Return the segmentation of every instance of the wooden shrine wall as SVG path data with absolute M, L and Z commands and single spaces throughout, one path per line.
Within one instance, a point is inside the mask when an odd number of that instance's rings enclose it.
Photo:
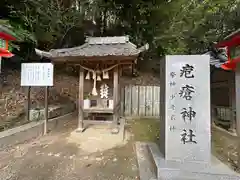
M 158 118 L 160 114 L 159 115 L 160 99 L 160 87 L 158 86 L 133 86 L 129 85 L 131 86 L 126 86 L 121 88 L 121 105 L 122 115 L 129 117 L 154 117 Z

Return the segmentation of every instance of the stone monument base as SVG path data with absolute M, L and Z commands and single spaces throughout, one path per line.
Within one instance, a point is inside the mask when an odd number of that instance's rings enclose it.
M 146 143 L 147 145 L 148 151 L 149 149 L 150 159 L 152 160 L 156 175 L 158 180 L 240 180 L 240 175 L 235 172 L 216 158 L 217 157 L 212 157 L 212 161 L 211 164 L 192 162 L 185 163 L 174 161 L 169 161 L 165 160 L 163 156 L 160 152 L 157 145 L 154 143 Z

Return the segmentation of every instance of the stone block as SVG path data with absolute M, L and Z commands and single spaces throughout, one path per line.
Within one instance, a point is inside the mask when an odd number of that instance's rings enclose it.
M 38 109 L 31 109 L 29 113 L 29 120 L 32 121 L 38 121 L 43 119 L 41 111 Z
M 74 111 L 75 109 L 76 108 L 74 103 L 68 103 L 70 104 L 60 105 L 50 106 L 48 112 L 48 118 L 51 119 L 67 114 Z M 31 109 L 30 112 L 30 121 L 35 121 L 44 120 L 45 118 L 45 108 L 41 108 L 43 109 Z
M 156 166 L 158 180 L 203 180 L 201 179 L 208 180 L 238 180 L 240 179 L 240 175 L 235 172 L 228 167 L 215 157 L 211 155 L 211 159 L 210 163 L 195 162 L 195 161 L 190 162 L 188 161 L 184 162 L 178 161 L 166 160 L 159 150 L 157 145 L 154 143 L 148 143 L 149 152 L 152 157 L 155 168 Z

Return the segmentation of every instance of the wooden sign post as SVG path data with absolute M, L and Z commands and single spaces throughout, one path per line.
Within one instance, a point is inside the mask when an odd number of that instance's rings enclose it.
M 27 99 L 28 97 L 27 104 L 27 120 L 29 120 L 30 100 L 30 94 L 31 86 L 44 87 L 45 87 L 45 112 L 44 131 L 44 135 L 47 134 L 47 130 L 48 114 L 48 100 L 49 86 L 53 86 L 53 64 L 51 63 L 22 63 L 21 72 L 21 86 L 27 86 Z
M 49 88 L 47 85 L 45 88 L 45 117 L 44 130 L 44 134 L 47 134 L 47 131 L 48 127 L 47 129 L 48 115 L 48 98 Z
M 32 87 L 28 86 L 26 88 L 27 100 L 25 108 L 26 106 L 26 121 L 29 122 L 30 118 L 28 117 L 30 117 L 29 113 L 30 114 L 29 110 L 30 112 L 30 100 L 31 88 Z

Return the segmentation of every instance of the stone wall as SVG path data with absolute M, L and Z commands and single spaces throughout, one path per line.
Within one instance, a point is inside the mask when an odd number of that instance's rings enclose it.
M 9 129 L 26 124 L 32 122 L 37 122 L 45 119 L 45 108 L 38 108 L 40 109 L 34 108 L 36 109 L 31 109 L 29 113 L 30 113 L 29 121 L 27 121 L 26 116 L 25 110 L 23 108 L 21 112 L 22 113 L 19 113 L 14 116 L 8 116 L 6 120 L 0 124 L 0 132 L 5 130 Z M 69 102 L 65 104 L 54 105 L 50 105 L 49 107 L 48 114 L 48 118 L 51 119 L 62 116 L 66 114 L 70 113 L 76 110 L 76 104 L 73 102 Z
M 0 150 L 2 150 L 8 147 L 10 147 L 23 142 L 31 140 L 38 137 L 39 136 L 43 135 L 44 129 L 44 120 L 41 120 L 37 122 L 34 121 L 25 125 L 24 125 L 14 128 L 1 132 L 0 133 Z M 77 115 L 76 111 L 63 116 L 52 119 L 48 121 L 48 131 L 50 131 L 64 126 L 64 122 L 65 123 L 74 119 Z
M 54 105 L 50 106 L 48 112 L 48 118 L 50 119 L 65 115 L 66 114 L 67 114 L 74 111 L 76 109 L 76 105 L 73 103 L 66 103 L 68 104 Z M 30 112 L 30 118 L 29 116 L 30 121 L 35 121 L 44 120 L 45 118 L 45 108 L 41 108 L 43 109 L 31 109 Z

